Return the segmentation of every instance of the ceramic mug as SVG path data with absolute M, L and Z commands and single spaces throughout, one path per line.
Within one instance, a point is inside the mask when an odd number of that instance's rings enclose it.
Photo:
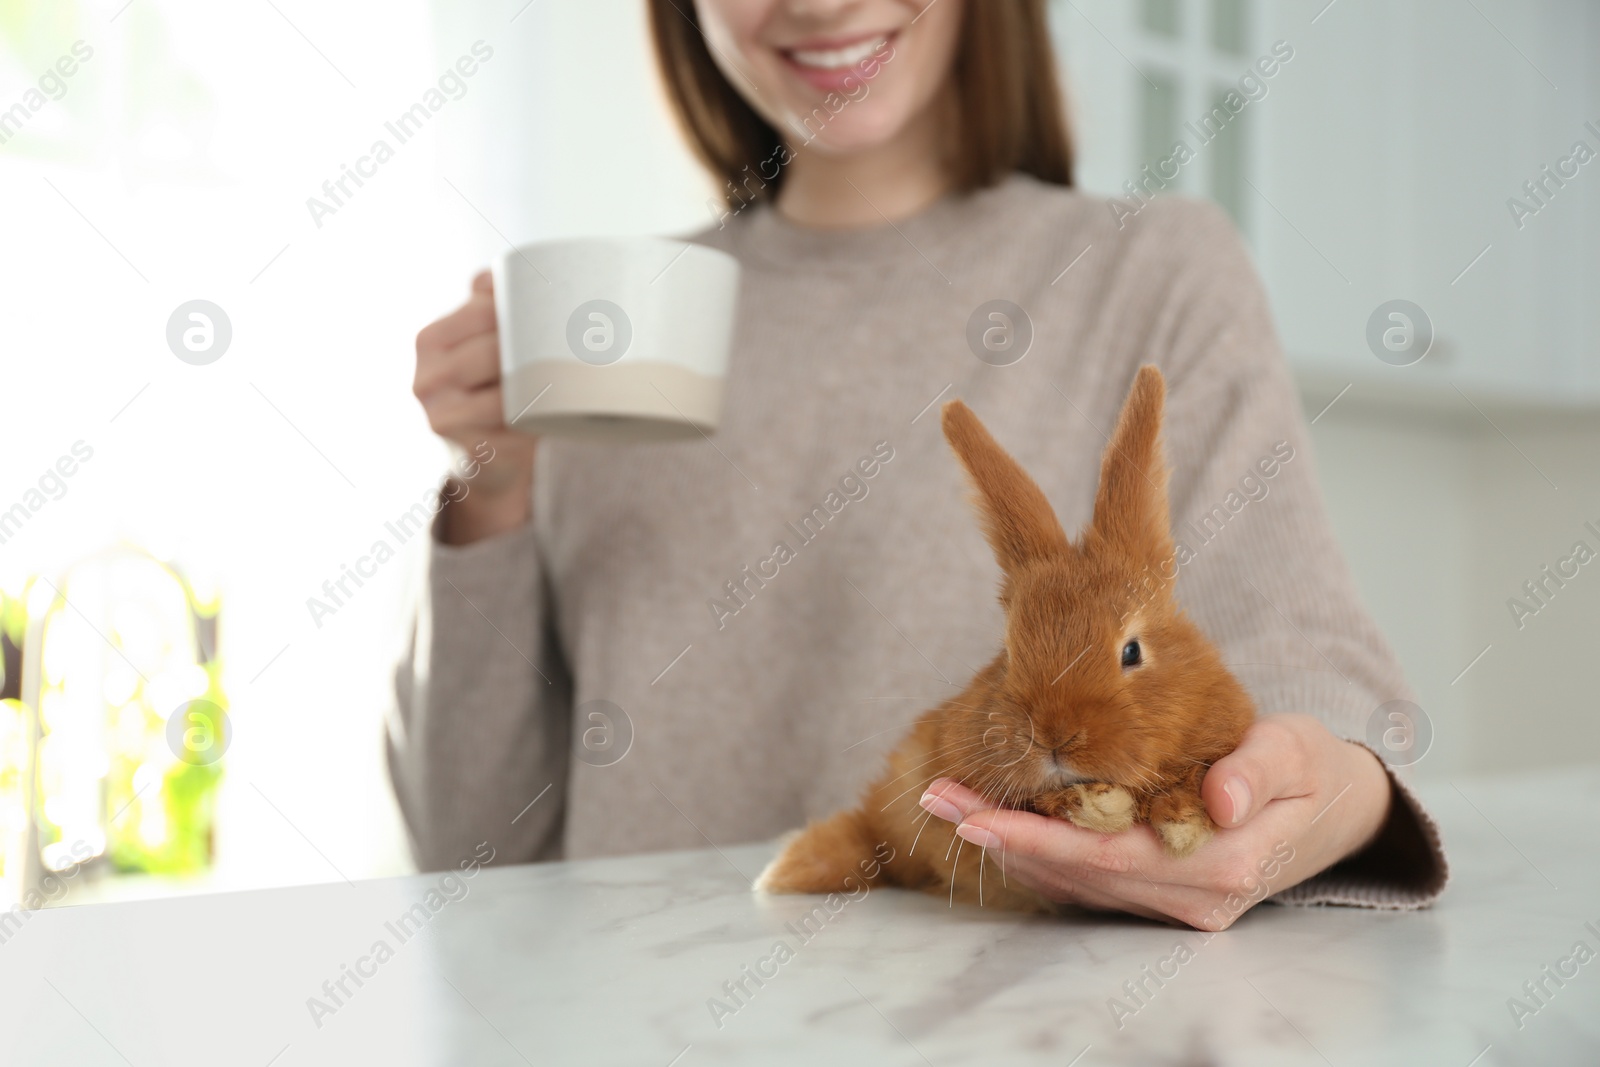
M 720 251 L 663 237 L 565 239 L 524 245 L 504 253 L 492 267 L 506 424 L 529 433 L 615 441 L 644 441 L 695 438 L 714 432 L 719 422 L 740 277 L 738 261 Z

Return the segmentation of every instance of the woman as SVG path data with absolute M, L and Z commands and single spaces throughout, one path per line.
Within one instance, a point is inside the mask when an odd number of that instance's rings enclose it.
M 1227 219 L 1209 204 L 1162 198 L 1131 214 L 1075 192 L 1041 0 L 651 0 L 652 26 L 669 96 L 699 156 L 726 187 L 726 201 L 696 240 L 736 255 L 745 272 L 723 426 L 712 441 L 648 447 L 530 440 L 503 425 L 489 278 L 478 276 L 468 302 L 419 334 L 416 391 L 436 432 L 469 448 L 487 439 L 496 455 L 437 519 L 429 580 L 390 733 L 391 773 L 421 867 L 451 866 L 486 839 L 505 857 L 543 859 L 760 841 L 851 803 L 906 726 L 992 656 L 1001 628 L 994 565 L 965 506 L 957 467 L 940 435 L 935 400 L 962 396 L 1038 480 L 1071 531 L 1088 519 L 1104 438 L 1140 362 L 1156 362 L 1169 382 L 1165 434 L 1175 527 L 1190 549 L 1176 593 L 1256 698 L 1260 716 L 1240 748 L 1210 769 L 1203 797 L 1222 831 L 1189 860 L 1168 860 L 1144 825 L 1111 839 L 1029 813 L 994 809 L 955 782 L 935 782 L 922 803 L 964 839 L 1007 851 L 1008 874 L 1056 899 L 1199 925 L 1219 910 L 1232 918 L 1270 893 L 1283 902 L 1420 907 L 1441 891 L 1446 869 L 1432 820 L 1360 738 L 1380 704 L 1410 695 L 1395 659 L 1361 606 L 1324 514 L 1302 416 L 1257 277 Z

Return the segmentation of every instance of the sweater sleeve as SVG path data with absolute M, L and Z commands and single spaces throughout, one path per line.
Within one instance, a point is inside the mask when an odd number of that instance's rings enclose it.
M 1381 750 L 1392 701 L 1416 702 L 1396 657 L 1363 605 L 1327 518 L 1302 407 L 1274 329 L 1264 288 L 1230 220 L 1215 206 L 1181 202 L 1173 206 L 1188 216 L 1168 250 L 1173 292 L 1163 324 L 1169 394 L 1165 432 L 1172 477 L 1171 511 L 1180 568 L 1177 595 L 1185 610 L 1219 646 L 1226 662 L 1252 694 L 1259 714 L 1300 711 L 1316 716 L 1335 736 L 1368 748 L 1383 762 L 1392 786 L 1389 820 L 1369 848 L 1268 899 L 1285 904 L 1341 904 L 1400 909 L 1426 906 L 1441 894 L 1449 874 L 1437 826 L 1404 777 L 1410 756 Z
M 487 841 L 501 862 L 522 862 L 559 857 L 567 777 L 570 687 L 548 620 L 549 596 L 531 524 L 466 546 L 450 546 L 440 541 L 441 512 L 434 522 L 408 649 L 395 671 L 395 705 L 386 730 L 387 765 L 416 862 L 421 871 L 454 867 Z

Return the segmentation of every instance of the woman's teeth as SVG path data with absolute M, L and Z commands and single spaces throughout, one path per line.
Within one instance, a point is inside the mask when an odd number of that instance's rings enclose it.
M 792 50 L 788 53 L 793 60 L 805 66 L 827 70 L 832 70 L 852 67 L 870 56 L 887 41 L 887 36 L 881 36 L 844 48 L 825 50 Z

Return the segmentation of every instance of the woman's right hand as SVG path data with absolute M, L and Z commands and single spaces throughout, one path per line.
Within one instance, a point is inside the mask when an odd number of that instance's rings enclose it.
M 491 274 L 484 270 L 473 279 L 469 299 L 460 307 L 426 326 L 416 337 L 417 362 L 413 392 L 423 406 L 432 430 L 473 454 L 486 441 L 493 450 L 492 459 L 483 463 L 468 485 L 467 492 L 447 505 L 441 534 L 447 544 L 466 544 L 516 528 L 529 520 L 536 437 L 508 428 L 503 413 L 498 339 Z

